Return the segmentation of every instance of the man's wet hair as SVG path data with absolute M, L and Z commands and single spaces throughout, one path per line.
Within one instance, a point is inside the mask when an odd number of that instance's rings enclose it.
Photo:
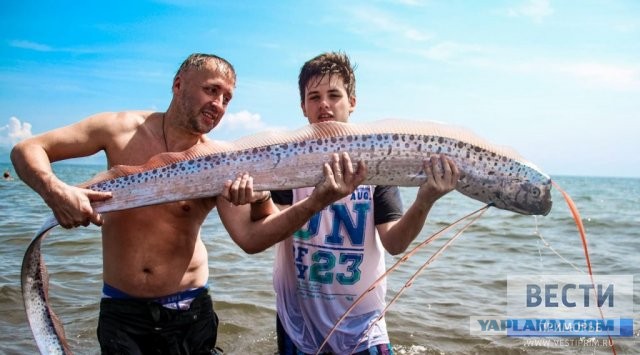
M 231 64 L 223 58 L 212 54 L 195 53 L 187 57 L 181 65 L 174 76 L 174 80 L 181 74 L 191 69 L 200 70 L 206 67 L 208 63 L 213 62 L 216 66 L 218 72 L 229 79 L 232 79 L 235 84 L 236 78 L 235 70 Z

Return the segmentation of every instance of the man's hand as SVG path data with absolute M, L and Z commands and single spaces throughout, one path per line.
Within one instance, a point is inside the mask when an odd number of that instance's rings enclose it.
M 365 179 L 367 175 L 367 166 L 361 161 L 358 162 L 355 172 L 349 154 L 345 152 L 340 154 L 334 153 L 331 158 L 331 162 L 323 164 L 323 172 L 325 179 L 317 185 L 309 198 L 317 202 L 322 208 L 352 193 Z
M 112 197 L 111 192 L 100 192 L 68 185 L 61 183 L 50 191 L 45 201 L 52 210 L 60 226 L 67 229 L 81 226 L 87 226 L 92 223 L 98 226 L 103 225 L 102 216 L 96 212 L 91 205 L 91 201 L 103 201 Z

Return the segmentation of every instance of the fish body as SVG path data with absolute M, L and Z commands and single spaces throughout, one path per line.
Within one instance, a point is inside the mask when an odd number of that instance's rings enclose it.
M 313 186 L 323 180 L 322 164 L 329 161 L 331 152 L 348 152 L 353 162 L 362 161 L 368 165 L 368 174 L 364 184 L 381 185 L 418 186 L 427 181 L 422 162 L 433 155 L 446 155 L 454 161 L 462 175 L 455 189 L 464 195 L 499 208 L 529 215 L 546 215 L 551 209 L 551 181 L 549 177 L 509 148 L 492 145 L 466 130 L 433 122 L 394 120 L 387 120 L 364 124 L 351 124 L 336 122 L 327 122 L 309 125 L 296 131 L 263 133 L 243 138 L 230 143 L 212 142 L 197 145 L 185 152 L 159 154 L 141 166 L 116 166 L 81 185 L 91 190 L 112 192 L 113 198 L 94 202 L 92 207 L 100 213 L 183 200 L 215 196 L 223 192 L 225 181 L 234 179 L 239 173 L 247 172 L 253 177 L 255 190 L 279 190 Z M 47 302 L 47 274 L 40 255 L 40 242 L 57 222 L 50 218 L 35 236 L 24 257 L 22 271 L 23 295 L 30 324 L 42 353 L 69 353 L 61 325 Z
M 59 224 L 52 215 L 45 222 L 32 241 L 24 255 L 21 272 L 21 285 L 26 314 L 37 345 L 42 354 L 72 354 L 65 337 L 63 326 L 48 303 L 48 274 L 40 250 L 41 243 L 52 228 Z
M 329 160 L 329 153 L 347 151 L 354 162 L 360 160 L 368 164 L 369 172 L 364 184 L 382 185 L 419 186 L 427 180 L 421 165 L 424 160 L 435 154 L 446 155 L 454 161 L 463 175 L 456 188 L 462 194 L 496 207 L 523 214 L 546 215 L 551 207 L 550 178 L 509 148 L 492 145 L 467 131 L 447 125 L 430 122 L 388 120 L 365 124 L 349 124 L 337 122 L 327 122 L 310 125 L 296 131 L 285 133 L 264 133 L 244 138 L 232 143 L 210 143 L 198 145 L 185 152 L 160 154 L 141 166 L 117 166 L 82 185 L 92 190 L 113 192 L 113 198 L 95 204 L 96 211 L 103 212 L 193 198 L 221 195 L 225 181 L 234 179 L 239 172 L 249 172 L 253 178 L 255 190 L 278 190 L 314 186 L 323 179 L 321 165 Z

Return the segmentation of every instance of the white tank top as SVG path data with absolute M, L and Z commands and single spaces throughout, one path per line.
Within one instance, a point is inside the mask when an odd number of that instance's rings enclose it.
M 385 270 L 384 249 L 377 234 L 374 222 L 373 199 L 374 186 L 359 186 L 353 194 L 334 203 L 312 217 L 308 223 L 291 237 L 277 244 L 273 278 L 277 301 L 277 311 L 283 327 L 298 349 L 306 353 L 315 353 L 336 322 L 353 303 Z M 367 295 L 363 301 L 341 322 L 323 350 L 338 353 L 350 353 L 372 323 L 376 320 L 385 306 L 386 279 Z M 389 343 L 384 317 L 373 326 L 356 351 L 360 351 L 379 344 Z M 293 190 L 293 204 L 307 197 L 314 191 L 313 187 Z

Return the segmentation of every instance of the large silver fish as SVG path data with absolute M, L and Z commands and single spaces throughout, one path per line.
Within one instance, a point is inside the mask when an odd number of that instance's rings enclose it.
M 198 145 L 183 153 L 164 153 L 156 156 L 142 166 L 117 166 L 80 185 L 96 191 L 112 191 L 112 199 L 92 204 L 101 213 L 175 201 L 221 195 L 226 180 L 234 179 L 238 173 L 247 171 L 253 176 L 255 190 L 275 190 L 314 186 L 323 179 L 321 165 L 329 160 L 330 153 L 345 151 L 349 153 L 353 161 L 363 160 L 369 168 L 365 184 L 382 185 L 418 186 L 427 179 L 421 165 L 424 160 L 434 154 L 446 155 L 455 162 L 463 175 L 455 188 L 462 194 L 499 208 L 529 215 L 546 215 L 551 209 L 550 178 L 509 148 L 492 145 L 463 129 L 437 123 L 420 121 L 388 120 L 365 124 L 350 124 L 331 122 L 309 125 L 296 131 L 263 133 L 228 143 L 217 142 Z M 40 244 L 50 229 L 57 225 L 55 218 L 50 217 L 39 230 L 24 256 L 22 268 L 22 289 L 27 317 L 41 353 L 70 353 L 63 331 L 62 325 L 47 302 L 48 276 L 40 252 Z

